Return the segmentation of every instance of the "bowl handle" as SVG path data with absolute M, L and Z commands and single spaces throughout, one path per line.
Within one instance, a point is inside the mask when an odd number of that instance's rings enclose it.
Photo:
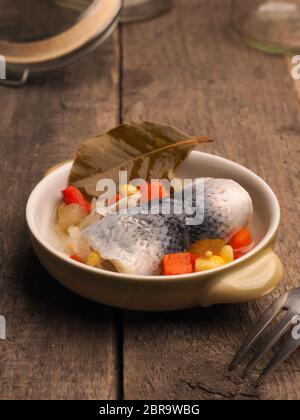
M 229 304 L 242 303 L 257 300 L 273 291 L 278 285 L 282 279 L 283 275 L 283 270 L 281 262 L 271 248 L 267 248 L 251 259 L 233 269 L 225 274 L 221 274 L 208 280 L 205 290 L 201 293 L 200 306 L 207 307 L 216 304 Z

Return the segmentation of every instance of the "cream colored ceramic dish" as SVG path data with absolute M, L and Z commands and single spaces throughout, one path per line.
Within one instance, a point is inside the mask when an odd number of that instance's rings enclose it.
M 276 196 L 267 184 L 259 177 L 247 169 L 235 163 L 213 155 L 194 151 L 178 169 L 177 175 L 185 178 L 202 177 L 217 177 L 234 179 L 247 189 L 254 201 L 254 218 L 250 227 L 257 245 L 251 252 L 239 260 L 218 269 L 206 272 L 170 277 L 161 276 L 157 277 L 130 276 L 92 268 L 74 261 L 55 248 L 59 240 L 55 233 L 54 226 L 55 209 L 61 198 L 60 191 L 67 186 L 67 182 L 72 163 L 67 163 L 55 169 L 42 180 L 33 191 L 27 203 L 26 216 L 33 246 L 40 261 L 53 277 L 70 290 L 84 297 L 104 304 L 126 309 L 144 311 L 166 311 L 184 309 L 199 306 L 207 307 L 216 304 L 239 303 L 256 300 L 272 291 L 282 279 L 282 266 L 273 249 L 280 222 L 280 208 Z

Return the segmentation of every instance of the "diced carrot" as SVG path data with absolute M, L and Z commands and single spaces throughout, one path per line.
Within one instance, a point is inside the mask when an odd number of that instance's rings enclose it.
M 68 188 L 62 191 L 63 196 L 64 200 L 67 205 L 72 204 L 78 204 L 88 213 L 90 213 L 91 209 L 89 202 L 85 199 L 82 193 L 78 189 L 73 186 L 69 186 Z
M 141 201 L 144 202 L 148 202 L 154 200 L 160 200 L 165 198 L 168 197 L 168 194 L 161 182 L 150 182 L 150 183 L 142 185 L 140 188 L 141 196 Z
M 170 254 L 163 257 L 163 274 L 167 276 L 174 275 L 188 274 L 194 272 L 195 262 L 195 258 L 192 254 L 186 253 L 180 253 L 176 254 Z
M 118 194 L 116 195 L 108 201 L 108 206 L 111 206 L 119 202 L 123 197 L 122 195 Z
M 195 271 L 196 261 L 199 256 L 194 254 L 190 254 L 191 260 L 193 267 L 193 271 Z
M 81 257 L 75 254 L 73 255 L 71 255 L 70 258 L 78 262 L 83 263 L 83 261 Z
M 229 243 L 232 247 L 234 250 L 238 250 L 242 248 L 244 248 L 250 246 L 253 241 L 252 242 L 252 237 L 250 231 L 247 229 L 242 229 L 233 236 Z

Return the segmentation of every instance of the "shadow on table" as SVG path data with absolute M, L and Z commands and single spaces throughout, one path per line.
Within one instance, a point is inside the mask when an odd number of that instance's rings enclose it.
M 102 324 L 111 324 L 111 309 L 105 306 L 94 303 L 78 296 L 68 290 L 61 285 L 44 269 L 31 249 L 24 258 L 24 268 L 22 277 L 25 296 L 29 302 L 31 311 L 39 312 L 62 322 L 66 319 L 73 318 L 75 322 L 77 319 L 96 322 Z
M 219 330 L 222 326 L 240 331 L 244 326 L 246 329 L 249 323 L 248 305 L 222 305 L 209 308 L 197 308 L 190 310 L 171 312 L 149 313 L 139 313 L 131 311 L 122 311 L 89 301 L 76 295 L 62 286 L 46 272 L 30 248 L 24 258 L 24 266 L 22 278 L 24 291 L 26 297 L 29 301 L 31 311 L 38 311 L 63 322 L 67 318 L 93 320 L 102 324 L 111 323 L 112 313 L 119 321 L 119 328 L 123 322 L 135 329 L 140 329 L 154 328 L 157 326 L 185 326 L 190 329 L 201 325 L 210 326 L 212 330 Z

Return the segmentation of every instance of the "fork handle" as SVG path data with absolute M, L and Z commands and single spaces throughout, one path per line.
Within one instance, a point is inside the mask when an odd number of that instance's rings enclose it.
M 267 248 L 249 260 L 233 268 L 226 273 L 206 279 L 207 284 L 201 294 L 200 305 L 206 307 L 216 304 L 228 304 L 243 303 L 257 300 L 268 294 L 276 288 L 282 279 L 283 275 L 283 270 L 282 265 L 278 257 L 271 248 Z

